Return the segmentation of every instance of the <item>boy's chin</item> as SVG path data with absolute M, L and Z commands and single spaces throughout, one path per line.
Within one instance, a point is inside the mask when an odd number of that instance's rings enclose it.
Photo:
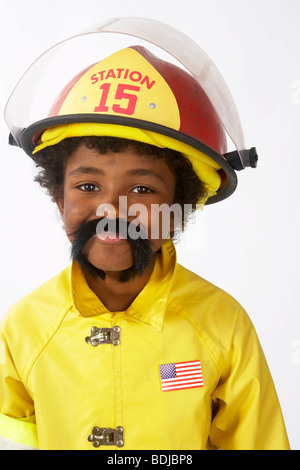
M 119 271 L 108 269 L 102 269 L 98 267 L 93 264 L 82 254 L 74 259 L 80 266 L 83 271 L 88 273 L 96 280 L 100 279 L 105 280 L 107 276 L 106 273 L 109 272 L 114 272 L 119 274 L 119 282 L 127 282 L 137 276 L 142 276 L 150 267 L 149 263 L 145 263 L 144 267 L 138 268 L 135 264 L 127 268 L 118 270 Z

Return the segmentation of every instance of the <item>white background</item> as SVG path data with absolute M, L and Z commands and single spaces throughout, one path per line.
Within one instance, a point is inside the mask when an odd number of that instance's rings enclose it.
M 45 2 L 38 0 L 0 0 L 0 113 L 0 237 L 1 287 L 0 318 L 4 315 L 9 306 L 69 264 L 69 246 L 56 210 L 48 198 L 33 181 L 34 167 L 29 157 L 20 149 L 9 147 L 7 143 L 8 132 L 3 117 L 4 106 L 14 85 L 28 66 L 50 46 L 98 21 L 115 16 L 146 16 L 165 22 L 179 29 L 200 44 L 220 69 L 233 95 L 240 114 L 248 147 L 256 145 L 260 157 L 258 169 L 239 172 L 239 185 L 234 195 L 219 204 L 208 206 L 199 215 L 200 241 L 197 247 L 184 241 L 177 246 L 179 262 L 233 295 L 247 310 L 256 328 L 271 370 L 282 407 L 292 448 L 300 450 L 300 345 L 299 266 L 300 200 L 298 183 L 300 170 L 299 140 L 300 108 L 300 0 L 109 0 L 53 0 Z

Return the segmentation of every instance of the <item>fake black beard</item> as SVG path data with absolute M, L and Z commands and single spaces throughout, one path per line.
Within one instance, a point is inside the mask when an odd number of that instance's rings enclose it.
M 146 270 L 151 267 L 155 254 L 151 249 L 149 240 L 147 236 L 140 227 L 136 227 L 136 232 L 139 232 L 140 236 L 136 239 L 130 237 L 129 227 L 130 223 L 121 219 L 116 219 L 114 228 L 118 234 L 125 235 L 133 248 L 134 258 L 135 262 L 133 266 L 120 272 L 119 282 L 126 282 L 138 275 L 139 276 L 143 275 Z M 71 254 L 71 259 L 79 264 L 83 271 L 85 270 L 89 272 L 95 279 L 99 278 L 104 280 L 107 274 L 102 270 L 92 265 L 82 253 L 82 251 L 87 242 L 97 233 L 97 226 L 101 221 L 101 226 L 105 228 L 105 221 L 107 220 L 107 226 L 113 222 L 104 217 L 90 221 L 78 228 L 72 235 L 74 239 L 72 243 Z

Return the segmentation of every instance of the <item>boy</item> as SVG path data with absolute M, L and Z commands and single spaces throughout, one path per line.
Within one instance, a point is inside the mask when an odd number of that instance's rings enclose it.
M 27 127 L 18 142 L 42 170 L 36 179 L 47 190 L 58 207 L 72 248 L 72 265 L 12 307 L 2 323 L 1 333 L 0 390 L 0 433 L 3 444 L 45 449 L 131 449 L 288 449 L 289 445 L 274 386 L 254 329 L 244 309 L 227 294 L 176 263 L 176 256 L 172 238 L 185 224 L 190 211 L 207 201 L 216 201 L 228 196 L 236 185 L 235 171 L 225 158 L 226 142 L 221 120 L 197 81 L 185 71 L 157 58 L 138 45 L 120 50 L 82 71 L 62 90 L 48 118 Z M 255 165 L 255 152 L 245 152 L 243 163 Z M 227 156 L 233 162 L 236 154 Z M 168 207 L 171 211 L 156 211 Z

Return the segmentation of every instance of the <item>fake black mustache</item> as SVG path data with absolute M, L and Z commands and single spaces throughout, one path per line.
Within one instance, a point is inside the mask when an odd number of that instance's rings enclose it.
M 79 263 L 82 269 L 90 272 L 94 278 L 100 277 L 101 279 L 105 279 L 106 275 L 104 271 L 92 265 L 82 253 L 82 251 L 87 242 L 98 232 L 97 227 L 101 226 L 101 230 L 111 230 L 112 222 L 115 232 L 128 239 L 133 249 L 134 257 L 135 262 L 133 266 L 125 270 L 120 273 L 120 282 L 125 282 L 127 281 L 136 275 L 142 275 L 148 267 L 150 268 L 154 255 L 147 234 L 139 227 L 135 227 L 135 234 L 140 235 L 137 237 L 131 238 L 130 223 L 122 219 L 111 220 L 104 217 L 89 221 L 80 227 L 73 233 L 70 235 L 74 237 L 71 250 L 71 258 Z

